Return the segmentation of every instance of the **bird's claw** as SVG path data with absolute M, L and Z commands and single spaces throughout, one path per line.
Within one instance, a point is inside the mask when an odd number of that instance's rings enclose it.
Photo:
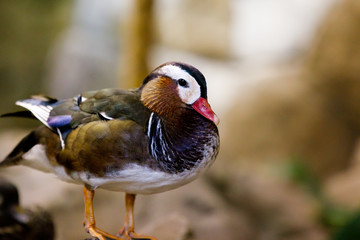
M 131 237 L 131 240 L 158 240 L 156 238 L 149 236 L 140 236 L 136 237 Z
M 93 238 L 87 238 L 83 240 L 99 240 L 99 238 L 95 237 L 91 237 Z M 106 237 L 105 236 L 105 240 L 114 240 L 114 239 Z
M 132 232 L 126 231 L 122 228 L 117 235 L 118 236 L 126 240 L 157 240 L 157 239 L 151 236 L 149 236 L 138 234 L 134 232 Z

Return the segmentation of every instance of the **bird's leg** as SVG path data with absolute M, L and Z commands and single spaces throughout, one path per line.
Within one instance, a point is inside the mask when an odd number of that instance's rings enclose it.
M 133 211 L 136 194 L 130 194 L 126 193 L 125 196 L 126 211 L 125 216 L 124 225 L 121 229 L 119 233 L 121 235 L 128 235 L 128 233 L 133 232 L 134 232 L 134 222 Z
M 133 212 L 134 208 L 134 204 L 136 195 L 127 193 L 125 194 L 126 212 L 124 226 L 120 229 L 119 234 L 121 236 L 128 240 L 133 239 L 153 240 L 157 240 L 156 238 L 149 236 L 141 235 L 134 232 L 135 225 L 134 224 L 134 216 Z
M 89 190 L 85 185 L 83 189 L 85 208 L 85 215 L 84 226 L 86 231 L 91 234 L 91 236 L 98 238 L 100 240 L 105 240 L 104 235 L 106 238 L 113 239 L 119 239 L 117 237 L 107 233 L 95 227 L 95 219 L 93 207 L 94 190 Z

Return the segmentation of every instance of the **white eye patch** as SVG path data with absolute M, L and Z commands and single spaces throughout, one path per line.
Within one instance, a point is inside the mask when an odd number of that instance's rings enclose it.
M 184 103 L 189 104 L 193 104 L 201 95 L 201 90 L 200 86 L 196 80 L 186 71 L 177 66 L 173 65 L 166 65 L 158 69 L 158 73 L 163 74 L 177 81 L 180 79 L 184 79 L 187 83 L 186 86 L 182 86 L 178 84 L 178 88 L 177 88 L 179 96 Z

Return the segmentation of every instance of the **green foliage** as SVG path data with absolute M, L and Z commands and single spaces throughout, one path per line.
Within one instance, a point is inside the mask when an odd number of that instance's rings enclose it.
M 343 227 L 352 215 L 353 213 L 349 210 L 343 207 L 336 205 L 332 203 L 328 200 L 324 198 L 320 203 L 319 217 L 324 226 L 328 227 L 331 230 L 335 231 Z
M 334 240 L 353 240 L 360 239 L 360 212 L 355 214 L 349 210 L 341 206 L 335 204 L 323 193 L 320 181 L 311 171 L 309 167 L 304 162 L 297 158 L 293 158 L 285 168 L 286 176 L 292 181 L 304 188 L 318 202 L 319 210 L 319 221 L 332 232 L 335 233 L 331 239 Z
M 331 239 L 334 240 L 356 240 L 360 239 L 360 212 L 358 212 L 352 216 L 340 230 L 335 233 Z
M 314 196 L 318 197 L 317 198 L 321 197 L 321 189 L 319 181 L 317 177 L 312 173 L 310 169 L 304 162 L 299 159 L 295 157 L 294 157 L 285 168 L 285 172 L 289 179 L 294 182 L 302 186 Z

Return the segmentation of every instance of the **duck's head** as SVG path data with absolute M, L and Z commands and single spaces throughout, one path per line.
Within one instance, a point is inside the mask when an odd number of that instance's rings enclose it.
M 177 111 L 182 111 L 180 109 L 191 108 L 206 118 L 217 124 L 219 123 L 219 119 L 212 110 L 207 100 L 207 92 L 206 81 L 203 75 L 199 70 L 192 66 L 184 63 L 176 62 L 169 62 L 160 66 L 151 72 L 145 79 L 142 86 L 141 100 L 146 107 L 160 116 L 171 116 Z

